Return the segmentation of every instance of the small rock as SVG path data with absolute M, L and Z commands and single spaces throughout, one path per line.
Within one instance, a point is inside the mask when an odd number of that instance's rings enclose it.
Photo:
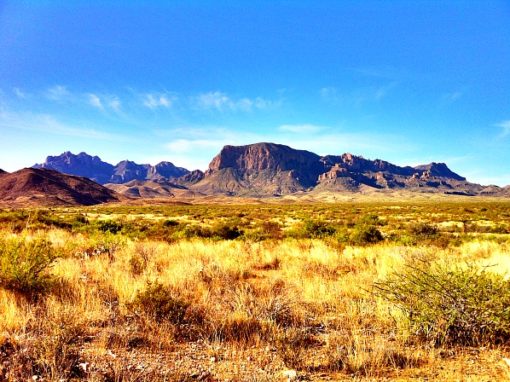
M 510 367 L 510 359 L 508 358 L 503 358 L 504 363 L 509 367 Z
M 213 357 L 209 357 L 211 358 L 209 359 L 211 363 L 215 363 L 216 361 L 216 357 L 212 356 Z
M 84 363 L 79 363 L 78 366 L 83 372 L 87 373 L 87 371 L 89 363 L 87 362 L 82 362 Z
M 287 378 L 288 381 L 292 381 L 297 380 L 297 371 L 292 369 L 287 369 L 289 370 L 284 370 L 282 374 L 283 374 L 283 377 Z
M 107 355 L 114 359 L 117 357 L 111 350 L 108 350 L 107 353 Z

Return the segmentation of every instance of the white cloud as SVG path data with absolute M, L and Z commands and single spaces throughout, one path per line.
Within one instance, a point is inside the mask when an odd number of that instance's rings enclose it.
M 496 125 L 496 126 L 501 128 L 500 138 L 502 138 L 506 137 L 510 135 L 510 120 L 505 120 L 497 124 Z
M 324 87 L 319 90 L 319 94 L 323 100 L 332 103 L 359 106 L 366 103 L 380 102 L 390 94 L 393 88 L 394 88 L 398 85 L 398 81 L 393 81 L 384 85 L 365 87 L 347 91 L 341 91 L 337 88 L 332 86 L 328 87 Z
M 88 96 L 88 101 L 90 105 L 100 110 L 104 110 L 104 107 L 100 98 L 98 95 L 91 93 L 89 93 Z
M 398 84 L 398 82 L 394 81 L 385 85 L 367 89 L 362 95 L 362 102 L 367 101 L 380 101 L 388 95 L 394 87 L 395 88 Z
M 196 98 L 196 102 L 198 107 L 204 109 L 212 109 L 223 110 L 226 108 L 228 109 L 233 107 L 233 103 L 228 96 L 224 93 L 216 91 L 217 92 L 211 92 L 199 94 Z
M 108 101 L 108 106 L 116 112 L 120 112 L 121 108 L 121 102 L 118 97 L 114 96 Z
M 168 108 L 172 106 L 174 101 L 176 97 L 165 94 L 147 93 L 149 94 L 145 94 L 143 101 L 143 105 L 148 108 L 153 110 L 161 107 Z
M 321 97 L 327 100 L 334 99 L 338 96 L 338 92 L 336 88 L 334 87 L 324 87 L 319 90 Z
M 92 93 L 88 93 L 87 98 L 88 104 L 99 110 L 104 111 L 110 109 L 119 114 L 122 110 L 122 103 L 118 96 L 114 95 L 103 95 Z
M 226 93 L 218 91 L 202 93 L 192 98 L 192 103 L 194 107 L 203 110 L 232 111 L 242 111 L 249 112 L 257 109 L 260 110 L 266 109 L 278 106 L 281 102 L 268 100 L 261 97 L 251 98 L 243 97 L 245 98 L 236 99 L 229 96 Z
M 48 99 L 55 101 L 63 101 L 68 99 L 71 95 L 71 93 L 67 90 L 66 86 L 60 85 L 56 85 L 46 90 L 45 94 Z
M 324 130 L 328 128 L 325 128 L 327 127 L 310 124 L 285 124 L 287 125 L 282 125 L 278 127 L 278 130 L 282 132 L 287 132 L 299 134 L 307 134 L 316 133 Z
M 13 90 L 13 92 L 17 98 L 22 99 L 26 99 L 28 96 L 25 92 L 20 89 L 21 88 L 14 87 Z
M 0 113 L 0 129 L 12 129 L 58 135 L 100 140 L 119 141 L 125 140 L 125 137 L 120 136 L 102 131 L 88 128 L 82 128 L 66 124 L 61 122 L 53 116 L 48 114 L 18 113 L 2 110 Z
M 449 103 L 452 103 L 456 101 L 462 97 L 464 93 L 460 91 L 456 91 L 448 93 L 447 93 L 443 95 L 443 100 Z

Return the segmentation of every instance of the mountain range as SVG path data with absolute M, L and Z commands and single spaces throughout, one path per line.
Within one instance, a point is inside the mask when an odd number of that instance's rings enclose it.
M 125 183 L 134 180 L 146 180 L 163 179 L 179 177 L 188 173 L 189 171 L 181 167 L 177 167 L 170 162 L 160 162 L 154 166 L 147 164 L 140 164 L 127 160 L 121 161 L 115 166 L 103 161 L 97 156 L 92 156 L 82 152 L 76 155 L 69 152 L 65 152 L 57 156 L 48 156 L 45 162 L 41 164 L 35 164 L 32 168 L 45 169 L 50 169 L 68 174 L 86 177 L 100 184 L 113 183 Z
M 76 155 L 69 152 L 56 156 L 49 156 L 44 163 L 34 165 L 33 168 L 54 170 L 67 174 L 87 177 L 119 193 L 131 198 L 137 198 L 212 195 L 251 196 L 257 197 L 278 196 L 300 193 L 341 192 L 365 192 L 381 190 L 404 190 L 433 193 L 440 193 L 464 195 L 483 195 L 506 196 L 510 194 L 510 189 L 496 186 L 484 186 L 469 182 L 463 177 L 450 170 L 446 164 L 433 162 L 429 164 L 417 166 L 399 166 L 380 159 L 372 160 L 350 154 L 320 156 L 308 151 L 294 149 L 284 145 L 266 142 L 242 146 L 227 145 L 213 158 L 205 172 L 198 170 L 191 171 L 174 165 L 170 162 L 162 162 L 154 166 L 146 164 L 139 164 L 126 160 L 114 165 L 102 161 L 99 157 L 81 153 Z

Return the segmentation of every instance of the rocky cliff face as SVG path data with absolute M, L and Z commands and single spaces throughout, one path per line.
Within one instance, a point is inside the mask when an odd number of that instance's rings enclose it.
M 91 156 L 83 152 L 76 155 L 70 152 L 66 152 L 58 156 L 48 156 L 44 163 L 34 165 L 33 168 L 52 169 L 67 174 L 86 177 L 100 184 L 113 183 L 119 184 L 128 182 L 132 180 L 146 180 L 178 178 L 190 172 L 182 167 L 177 167 L 170 162 L 161 162 L 154 166 L 147 164 L 138 164 L 134 162 L 126 160 L 120 162 L 115 166 L 103 161 L 98 156 Z
M 258 143 L 253 145 L 239 146 L 225 146 L 221 151 L 211 162 L 203 180 L 197 184 L 197 189 L 203 192 L 222 192 L 230 194 L 277 195 L 307 190 L 315 185 L 318 177 L 324 170 L 324 166 L 320 161 L 320 157 L 313 153 L 302 150 L 296 150 L 284 145 L 269 143 Z
M 205 173 L 199 170 L 191 172 L 183 168 L 177 167 L 170 162 L 162 162 L 154 166 L 127 161 L 123 161 L 114 166 L 82 152 L 77 155 L 67 152 L 57 157 L 48 157 L 45 163 L 33 167 L 51 169 L 65 173 L 84 176 L 118 190 L 110 184 L 123 184 L 122 193 L 126 195 L 164 195 L 170 192 L 189 192 L 194 195 L 211 195 L 276 196 L 302 192 L 324 191 L 341 192 L 362 192 L 370 190 L 397 190 L 401 189 L 424 192 L 433 192 L 469 195 L 510 195 L 510 188 L 505 189 L 495 186 L 486 187 L 471 183 L 448 168 L 446 164 L 435 162 L 414 167 L 408 166 L 399 166 L 380 159 L 372 160 L 351 154 L 321 156 L 304 150 L 297 150 L 287 146 L 273 143 L 257 143 L 252 145 L 238 146 L 226 146 L 211 161 L 208 169 Z
M 380 159 L 372 160 L 350 154 L 319 156 L 311 152 L 293 149 L 287 146 L 270 143 L 259 143 L 245 146 L 225 146 L 212 161 L 202 180 L 191 187 L 203 193 L 223 193 L 233 195 L 251 195 L 256 196 L 279 195 L 311 190 L 348 191 L 358 191 L 369 188 L 376 189 L 415 189 L 445 192 L 463 192 L 467 194 L 474 194 L 480 191 L 480 186 L 469 183 L 464 178 L 453 172 L 443 163 L 435 163 L 414 167 L 407 166 L 402 167 Z
M 440 163 L 432 162 L 432 163 L 425 165 L 416 166 L 415 169 L 419 172 L 422 177 L 439 177 L 457 180 L 458 181 L 465 181 L 467 179 L 453 172 L 449 169 L 445 163 Z
M 378 189 L 436 189 L 444 191 L 462 189 L 468 189 L 469 193 L 478 192 L 478 189 L 466 181 L 466 179 L 453 172 L 443 163 L 433 163 L 413 167 L 407 166 L 401 167 L 379 159 L 370 160 L 347 153 L 340 156 L 326 156 L 321 159 L 330 170 L 319 176 L 317 188 L 325 190 L 339 191 L 347 189 L 352 191 L 366 186 Z

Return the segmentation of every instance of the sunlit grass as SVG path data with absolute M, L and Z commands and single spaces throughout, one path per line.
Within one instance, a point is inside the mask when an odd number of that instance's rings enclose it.
M 498 362 L 509 353 L 503 344 L 487 344 L 475 352 L 480 364 L 472 370 L 470 353 L 463 347 L 433 347 L 412 333 L 408 318 L 400 309 L 373 292 L 373 285 L 404 269 L 414 259 L 426 258 L 432 263 L 479 267 L 506 276 L 510 275 L 509 234 L 499 233 L 489 236 L 458 231 L 450 232 L 450 225 L 440 223 L 466 220 L 465 206 L 451 205 L 387 206 L 347 205 L 330 207 L 318 206 L 317 218 L 335 227 L 338 231 L 321 238 L 242 236 L 232 241 L 213 237 L 154 238 L 122 231 L 115 234 L 98 230 L 94 222 L 74 224 L 74 228 L 39 227 L 18 232 L 5 225 L 1 237 L 47 238 L 62 255 L 47 269 L 52 280 L 51 289 L 35 298 L 0 287 L 0 344 L 12 344 L 11 362 L 21 367 L 7 377 L 0 374 L 0 379 L 24 380 L 38 373 L 50 380 L 68 379 L 79 363 L 87 362 L 94 367 L 76 378 L 104 381 L 113 369 L 126 380 L 136 380 L 136 374 L 150 380 L 179 380 L 193 373 L 186 360 L 163 375 L 163 368 L 148 366 L 135 374 L 129 367 L 132 357 L 138 364 L 147 363 L 156 354 L 174 365 L 177 359 L 194 360 L 194 367 L 206 367 L 218 380 L 234 373 L 231 365 L 243 365 L 264 380 L 279 380 L 284 369 L 294 369 L 303 376 L 329 375 L 333 378 L 383 379 L 436 378 L 453 381 L 460 371 L 452 359 L 456 359 L 474 375 L 494 380 L 505 374 L 504 366 L 484 367 L 485 360 Z M 146 223 L 178 219 L 178 213 L 188 216 L 195 225 L 201 220 L 212 222 L 226 214 L 228 222 L 237 222 L 245 232 L 257 231 L 269 217 L 288 231 L 298 229 L 313 207 L 247 207 L 233 212 L 229 209 L 186 206 L 173 211 L 162 207 L 161 211 L 147 210 L 147 218 L 140 212 L 134 221 Z M 384 214 L 377 226 L 384 234 L 384 240 L 376 244 L 354 244 L 341 235 L 351 232 L 368 212 Z M 414 236 L 412 228 L 418 214 L 421 221 L 439 228 L 439 232 L 426 236 Z M 494 228 L 508 223 L 502 209 L 499 215 L 475 206 L 468 207 L 495 221 Z M 72 222 L 81 211 L 62 211 L 60 218 Z M 154 301 L 167 308 L 157 317 L 148 307 Z M 122 217 L 125 211 L 97 211 L 97 216 Z M 240 366 L 236 371 L 246 379 L 252 376 Z M 182 307 L 182 314 L 172 315 L 174 307 Z M 171 223 L 168 232 L 182 227 Z M 143 295 L 152 287 L 156 293 Z

